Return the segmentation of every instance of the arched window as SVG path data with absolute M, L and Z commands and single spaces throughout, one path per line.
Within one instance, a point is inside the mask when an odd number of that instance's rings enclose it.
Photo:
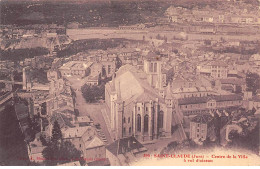
M 144 132 L 148 132 L 148 122 L 149 124 L 148 120 L 149 122 L 149 117 L 150 116 L 146 115 L 144 117 Z
M 162 111 L 160 111 L 159 114 L 159 120 L 158 118 L 159 124 L 158 122 L 159 128 L 163 128 L 163 116 L 164 112 Z
M 141 117 L 139 113 L 137 116 L 137 131 L 141 132 Z

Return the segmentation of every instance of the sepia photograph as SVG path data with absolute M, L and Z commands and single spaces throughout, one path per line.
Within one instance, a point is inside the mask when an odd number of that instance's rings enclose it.
M 260 0 L 0 0 L 0 166 L 260 166 Z

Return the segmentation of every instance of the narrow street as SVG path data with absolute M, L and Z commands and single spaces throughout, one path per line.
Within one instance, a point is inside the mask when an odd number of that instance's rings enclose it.
M 93 120 L 95 125 L 96 124 L 100 124 L 101 128 L 105 135 L 108 142 L 109 143 L 111 143 L 112 140 L 108 131 L 105 121 L 101 112 L 101 109 L 103 109 L 105 105 L 103 104 L 105 103 L 95 103 L 89 104 L 91 103 L 86 103 L 86 102 L 82 95 L 81 91 L 76 91 L 76 109 L 80 110 L 79 111 L 79 116 L 85 116 L 89 115 Z
M 105 121 L 101 112 L 101 109 L 104 109 L 104 103 L 86 103 L 81 91 L 81 87 L 85 84 L 85 79 L 67 78 L 71 84 L 72 89 L 75 91 L 76 94 L 75 103 L 76 101 L 75 108 L 79 110 L 79 116 L 85 116 L 89 115 L 92 119 L 94 122 L 94 124 L 100 124 L 101 129 L 105 135 L 106 138 L 108 142 L 108 144 L 112 142 L 112 140 L 108 131 Z

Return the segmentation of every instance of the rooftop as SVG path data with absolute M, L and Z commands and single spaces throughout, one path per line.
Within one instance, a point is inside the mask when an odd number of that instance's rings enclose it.
M 135 154 L 143 152 L 147 150 L 142 144 L 135 139 L 136 138 L 132 136 L 132 137 L 125 138 L 117 140 L 106 147 L 107 149 L 108 150 L 116 156 L 121 155 L 119 154 L 124 154 L 131 151 Z
M 191 121 L 197 123 L 203 124 L 207 124 L 211 122 L 213 119 L 214 118 L 210 115 L 205 114 L 201 115 L 203 114 L 199 115 L 198 115 L 194 117 Z
M 82 137 L 85 132 L 91 129 L 91 127 L 89 126 L 85 127 L 77 127 L 69 128 L 63 131 L 63 138 L 69 138 Z
M 93 64 L 93 62 L 89 62 L 75 61 L 72 61 L 68 62 L 64 64 L 58 69 L 63 70 L 85 70 Z
M 85 147 L 87 149 L 95 148 L 96 147 L 100 147 L 105 145 L 103 141 L 102 141 L 96 136 L 90 136 L 89 139 L 84 141 Z
M 193 104 L 206 103 L 210 100 L 216 100 L 216 102 L 229 101 L 234 101 L 241 100 L 244 98 L 241 95 L 237 94 L 231 94 L 229 95 L 217 95 L 202 97 L 196 97 L 182 98 L 178 100 L 179 104 L 180 105 Z

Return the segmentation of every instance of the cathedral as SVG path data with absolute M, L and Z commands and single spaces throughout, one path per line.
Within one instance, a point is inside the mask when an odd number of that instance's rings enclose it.
M 182 125 L 183 117 L 178 109 L 177 102 L 171 95 L 171 87 L 169 84 L 166 88 L 166 75 L 161 73 L 161 61 L 153 55 L 147 55 L 150 56 L 144 60 L 144 70 L 139 70 L 135 67 L 131 65 L 123 65 L 114 75 L 111 81 L 105 85 L 105 100 L 107 108 L 106 112 L 109 118 L 111 133 L 114 139 L 118 139 L 133 136 L 141 142 L 145 142 L 155 140 L 164 137 L 172 137 L 173 132 L 177 132 L 180 138 L 185 139 L 186 137 Z

